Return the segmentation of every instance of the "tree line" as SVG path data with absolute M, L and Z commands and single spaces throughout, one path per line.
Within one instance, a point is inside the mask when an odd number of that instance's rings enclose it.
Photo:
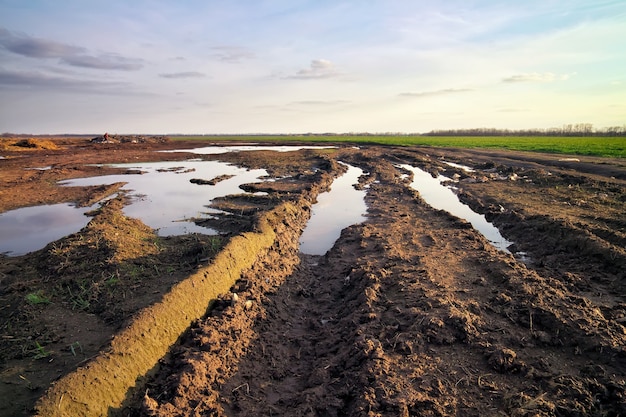
M 566 124 L 561 127 L 556 127 L 544 129 L 526 129 L 514 130 L 508 129 L 486 128 L 456 129 L 434 130 L 427 133 L 423 133 L 424 136 L 560 136 L 570 136 L 574 137 L 587 136 L 626 136 L 626 125 L 608 127 L 597 129 L 590 123 L 579 123 L 577 124 Z

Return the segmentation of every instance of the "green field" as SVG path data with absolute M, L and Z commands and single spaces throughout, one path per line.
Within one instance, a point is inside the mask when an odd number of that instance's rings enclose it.
M 270 141 L 275 142 L 299 141 L 314 142 L 341 142 L 361 144 L 366 143 L 407 146 L 426 146 L 472 148 L 496 148 L 514 150 L 579 155 L 588 155 L 610 157 L 626 158 L 626 137 L 589 137 L 519 136 L 431 136 L 407 135 L 206 135 L 204 136 L 171 136 L 175 140 L 204 140 L 208 141 L 231 140 L 240 140 L 252 142 Z

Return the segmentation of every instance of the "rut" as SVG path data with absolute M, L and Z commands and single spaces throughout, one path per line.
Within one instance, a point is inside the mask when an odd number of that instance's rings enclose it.
M 282 415 L 285 409 L 289 409 L 291 415 L 316 415 L 320 413 L 340 415 L 349 400 L 351 389 L 350 382 L 344 372 L 354 343 L 356 324 L 349 321 L 345 303 L 350 279 L 350 269 L 347 265 L 337 271 L 337 266 L 320 257 L 301 255 L 301 262 L 296 272 L 288 278 L 275 295 L 271 296 L 267 308 L 267 319 L 258 324 L 257 329 L 259 336 L 250 352 L 239 364 L 237 373 L 222 387 L 221 393 L 225 415 Z

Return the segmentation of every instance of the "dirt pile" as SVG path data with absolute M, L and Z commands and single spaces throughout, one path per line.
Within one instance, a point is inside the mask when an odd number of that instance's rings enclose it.
M 51 140 L 34 138 L 22 139 L 16 139 L 0 138 L 0 150 L 5 151 L 14 151 L 39 150 L 58 150 L 59 148 L 55 142 Z

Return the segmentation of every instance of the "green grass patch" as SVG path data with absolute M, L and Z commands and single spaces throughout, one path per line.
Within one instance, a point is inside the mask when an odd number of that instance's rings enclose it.
M 468 148 L 489 148 L 536 152 L 626 158 L 626 137 L 592 137 L 520 136 L 430 136 L 408 135 L 222 135 L 206 135 L 204 136 L 172 136 L 172 140 L 227 141 L 239 140 L 249 142 L 286 142 L 291 141 L 314 142 L 340 142 L 362 144 L 374 144 L 408 146 L 422 146 Z
M 50 299 L 46 296 L 44 295 L 43 291 L 39 290 L 38 291 L 31 293 L 27 294 L 25 297 L 26 300 L 29 304 L 34 305 L 50 304 Z

